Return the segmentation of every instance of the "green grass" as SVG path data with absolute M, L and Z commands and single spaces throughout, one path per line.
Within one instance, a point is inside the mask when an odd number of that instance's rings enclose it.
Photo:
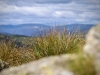
M 11 66 L 15 66 L 20 65 L 24 63 L 26 63 L 30 61 L 34 60 L 31 55 L 32 51 L 29 49 L 24 47 L 22 48 L 17 48 L 15 44 L 12 42 L 7 43 L 3 42 L 0 44 L 0 59 L 1 59 L 9 63 L 10 63 Z
M 83 38 L 81 33 L 77 33 L 77 34 L 73 32 L 74 33 L 70 34 L 66 31 L 62 31 L 60 34 L 57 30 L 55 31 L 50 31 L 48 35 L 45 34 L 43 37 L 35 38 L 34 37 L 34 42 L 33 49 L 36 53 L 37 55 L 38 53 L 38 56 L 42 57 L 54 55 L 57 55 L 69 53 L 77 53 L 81 51 L 83 46 L 85 42 Z
M 32 38 L 27 37 L 29 38 L 24 37 L 23 39 L 25 40 L 25 39 L 27 40 L 27 44 L 31 45 L 27 47 L 26 46 L 20 47 L 17 48 L 15 43 L 12 40 L 8 42 L 8 43 L 4 41 L 1 43 L 0 44 L 0 59 L 1 59 L 8 62 L 9 63 L 13 66 L 20 65 L 24 63 L 30 62 L 31 61 L 36 60 L 40 58 L 49 56 L 53 55 L 57 55 L 71 53 L 77 53 L 82 51 L 82 48 L 85 43 L 85 40 L 83 38 L 82 32 L 81 34 L 80 32 L 76 34 L 77 33 L 72 32 L 70 35 L 66 30 L 64 30 L 61 32 L 60 32 L 56 30 L 54 31 L 49 31 L 48 35 L 47 33 L 46 35 L 44 31 L 44 36 Z M 21 37 L 20 37 L 21 39 L 20 40 L 23 38 Z

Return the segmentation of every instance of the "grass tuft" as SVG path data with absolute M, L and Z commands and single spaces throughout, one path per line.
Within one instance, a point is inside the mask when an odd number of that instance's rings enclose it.
M 84 38 L 83 40 L 83 36 L 81 32 L 75 33 L 76 32 L 72 32 L 69 34 L 70 33 L 66 30 L 60 31 L 60 32 L 57 30 L 50 30 L 50 32 L 49 30 L 47 35 L 45 31 L 44 34 L 45 35 L 38 37 L 32 37 L 26 40 L 28 42 L 29 39 L 29 43 L 26 43 L 30 46 L 25 46 L 17 47 L 15 43 L 14 44 L 15 38 L 14 41 L 6 41 L 8 42 L 4 41 L 0 42 L 0 59 L 1 59 L 9 63 L 13 66 L 22 65 L 20 64 L 26 63 L 31 61 L 36 60 L 40 58 L 49 56 L 53 55 L 57 55 L 71 53 L 77 53 L 82 51 L 82 48 L 85 43 Z M 8 38 L 7 38 L 8 40 L 10 39 Z M 18 38 L 17 39 L 18 41 Z
M 66 31 L 65 30 L 61 32 L 60 32 L 56 30 L 57 31 L 50 31 L 49 34 L 46 34 L 42 37 L 36 38 L 34 40 L 34 44 L 33 49 L 36 53 L 37 54 L 39 55 L 37 56 L 43 57 L 47 56 L 56 55 L 70 53 L 77 53 L 81 51 L 83 46 L 85 43 L 84 39 L 83 38 L 82 33 L 75 33 L 73 32 L 70 34 Z

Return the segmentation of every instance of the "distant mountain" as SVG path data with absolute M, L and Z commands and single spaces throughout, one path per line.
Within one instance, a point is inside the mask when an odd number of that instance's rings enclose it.
M 10 33 L 4 32 L 0 32 L 0 34 L 5 35 L 12 35 Z
M 41 34 L 42 35 L 43 34 L 42 31 L 45 30 L 46 31 L 52 28 L 56 28 L 56 27 L 60 29 L 61 30 L 63 30 L 65 28 L 70 31 L 74 30 L 77 31 L 75 30 L 80 29 L 82 31 L 87 31 L 93 26 L 95 25 L 91 24 L 72 24 L 60 26 L 53 27 L 51 26 L 40 24 L 21 24 L 19 25 L 0 25 L 0 33 L 7 34 L 9 35 L 10 34 L 25 35 L 30 36 L 37 36 Z
M 0 33 L 5 32 L 5 33 L 14 34 L 23 35 L 32 36 L 36 36 L 38 32 L 42 32 L 40 31 L 48 29 L 51 27 L 49 26 L 48 26 L 41 24 L 21 24 L 19 25 L 0 25 Z
M 78 31 L 79 30 L 83 32 L 87 32 L 90 28 L 94 26 L 94 24 L 68 24 L 70 25 L 58 26 L 59 29 L 60 27 L 60 30 L 63 30 L 65 27 L 68 31 L 72 32 L 70 31 Z

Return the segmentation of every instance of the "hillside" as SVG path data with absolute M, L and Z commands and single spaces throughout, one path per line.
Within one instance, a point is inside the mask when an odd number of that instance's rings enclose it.
M 13 34 L 21 35 L 32 36 L 39 36 L 44 34 L 41 32 L 46 31 L 47 31 L 53 28 L 55 28 L 53 29 L 59 28 L 60 32 L 61 31 L 66 28 L 67 30 L 72 31 L 74 27 L 74 29 L 75 31 L 79 29 L 83 32 L 86 31 L 87 31 L 93 26 L 95 25 L 91 24 L 71 24 L 67 25 L 57 26 L 53 27 L 55 26 L 51 26 L 40 24 L 22 24 L 18 25 L 0 25 L 0 33 Z
M 30 37 L 31 39 L 31 37 L 23 35 L 14 35 L 8 34 L 10 35 L 6 34 L 1 34 L 0 32 L 0 42 L 4 42 L 8 43 L 11 42 L 17 46 L 15 47 L 27 46 L 27 43 L 32 41 L 29 40 Z

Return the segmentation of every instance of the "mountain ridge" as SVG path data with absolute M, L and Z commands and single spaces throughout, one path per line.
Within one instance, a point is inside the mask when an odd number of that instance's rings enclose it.
M 31 24 L 26 24 L 12 25 L 8 24 L 10 25 L 0 25 L 0 33 L 3 33 L 1 32 L 11 34 L 22 35 L 33 36 L 37 36 L 38 32 L 42 32 L 43 30 L 47 30 L 53 28 L 57 28 L 57 27 L 61 29 L 59 30 L 63 30 L 65 28 L 69 30 L 70 31 L 74 28 L 76 31 L 79 27 L 81 29 L 79 30 L 85 31 L 83 30 L 88 30 L 93 26 L 95 25 L 93 24 L 72 24 L 57 26 L 51 26 L 43 24 L 33 24 L 29 23 Z

